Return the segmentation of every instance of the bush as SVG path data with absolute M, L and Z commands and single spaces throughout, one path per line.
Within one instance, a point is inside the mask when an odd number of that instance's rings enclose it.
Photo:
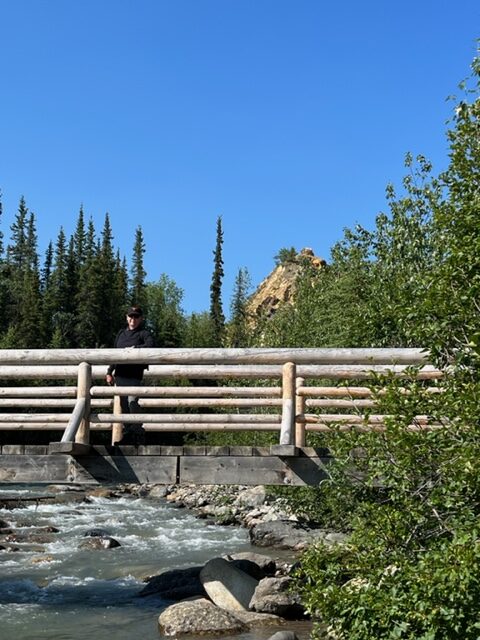
M 478 536 L 480 509 L 480 479 L 476 469 L 480 453 L 480 423 L 477 416 L 480 387 L 475 370 L 460 370 L 451 377 L 446 376 L 439 393 L 434 393 L 412 373 L 411 380 L 387 380 L 383 393 L 377 397 L 381 413 L 391 415 L 384 433 L 339 433 L 330 440 L 336 463 L 330 467 L 331 478 L 317 492 L 317 498 L 329 494 L 317 513 L 323 513 L 327 503 L 332 513 L 347 515 L 351 533 L 348 544 L 332 548 L 320 545 L 309 550 L 302 559 L 297 584 L 304 604 L 317 622 L 317 635 L 321 634 L 320 622 L 328 624 L 333 638 L 353 640 L 390 639 L 396 638 L 434 640 L 458 638 L 476 640 L 480 637 L 478 606 L 480 594 L 480 542 Z M 410 429 L 418 414 L 427 414 L 439 428 L 427 431 Z
M 444 539 L 413 557 L 398 550 L 390 556 L 391 564 L 387 564 L 385 555 L 374 559 L 371 549 L 359 540 L 359 530 L 351 544 L 340 549 L 322 545 L 311 549 L 304 555 L 302 579 L 297 586 L 302 596 L 304 604 L 317 620 L 317 635 L 324 633 L 318 619 L 328 620 L 330 636 L 342 640 L 371 640 L 375 638 L 415 640 L 438 640 L 458 638 L 465 640 L 477 640 L 480 634 L 478 607 L 480 600 L 480 547 L 476 530 L 459 532 L 451 539 Z

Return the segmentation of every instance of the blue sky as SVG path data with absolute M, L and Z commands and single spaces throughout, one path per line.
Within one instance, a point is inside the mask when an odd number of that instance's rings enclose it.
M 4 212 L 1 228 L 7 240 L 21 194 L 36 217 L 40 252 L 57 236 L 61 224 L 68 235 L 73 231 L 81 204 L 100 232 L 106 211 L 110 214 L 115 246 L 130 260 L 136 226 L 142 226 L 146 242 L 145 267 L 152 282 L 165 272 L 184 290 L 184 309 L 188 312 L 208 309 L 217 216 L 223 218 L 225 274 L 223 297 L 227 313 L 234 279 L 239 267 L 248 267 L 254 287 L 272 270 L 275 255 L 281 247 L 310 248 L 328 260 L 330 247 L 342 237 L 343 229 L 359 223 L 372 228 L 376 214 L 386 208 L 385 187 L 390 182 L 400 186 L 405 153 L 424 154 L 439 172 L 447 162 L 446 123 L 453 105 L 445 100 L 468 73 L 480 32 L 480 3 L 476 0 L 376 0 L 328 2 L 317 0 L 0 0 L 0 182 Z

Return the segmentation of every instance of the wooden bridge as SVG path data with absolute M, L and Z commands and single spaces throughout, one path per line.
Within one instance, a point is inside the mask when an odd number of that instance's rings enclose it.
M 338 428 L 385 429 L 385 416 L 374 414 L 375 404 L 368 382 L 374 375 L 390 372 L 403 377 L 410 366 L 419 367 L 418 378 L 436 381 L 442 374 L 430 364 L 426 353 L 419 349 L 261 349 L 90 349 L 0 350 L 0 483 L 112 483 L 129 482 L 170 484 L 179 482 L 205 484 L 317 484 L 325 475 L 325 466 L 329 461 L 328 452 L 308 445 L 309 434 Z M 242 432 L 249 435 L 249 446 L 198 446 L 165 444 L 166 433 L 183 441 L 181 434 L 195 432 Z M 128 423 L 144 425 L 148 439 L 156 438 L 156 443 L 137 446 L 120 445 L 125 417 L 120 408 L 120 395 L 139 395 L 142 413 L 128 415 Z M 104 382 L 107 366 L 111 363 L 147 363 L 144 387 L 109 387 Z M 276 443 L 268 447 L 255 445 L 258 432 L 275 433 Z M 427 425 L 427 416 L 418 416 L 412 429 Z M 50 441 L 41 441 L 48 434 Z

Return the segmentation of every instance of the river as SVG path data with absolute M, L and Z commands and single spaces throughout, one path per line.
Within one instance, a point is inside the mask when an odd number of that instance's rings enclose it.
M 33 503 L 24 508 L 0 509 L 0 518 L 25 532 L 38 527 L 54 527 L 60 531 L 51 535 L 52 540 L 44 544 L 14 543 L 18 551 L 0 551 L 0 636 L 2 640 L 159 640 L 158 615 L 167 604 L 156 596 L 137 597 L 144 585 L 143 578 L 170 569 L 202 564 L 214 556 L 253 549 L 249 543 L 247 530 L 237 527 L 221 527 L 196 518 L 187 510 L 175 508 L 163 499 L 139 498 L 126 495 L 118 498 L 92 498 L 90 502 L 59 504 Z M 108 550 L 90 550 L 78 548 L 86 533 L 91 528 L 103 528 L 122 545 Z M 0 485 L 1 496 L 33 496 L 36 492 L 45 495 L 45 487 Z M 236 636 L 240 640 L 270 637 L 276 629 L 260 629 Z M 309 627 L 304 623 L 295 623 L 284 628 L 294 629 L 302 640 L 308 637 Z

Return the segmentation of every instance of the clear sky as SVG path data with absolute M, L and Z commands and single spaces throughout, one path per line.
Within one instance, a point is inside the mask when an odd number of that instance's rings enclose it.
M 0 0 L 0 182 L 4 212 L 1 228 L 7 240 L 21 194 L 36 217 L 40 253 L 56 238 L 61 224 L 68 236 L 73 230 L 81 204 L 100 232 L 106 211 L 110 215 L 115 245 L 130 261 L 135 228 L 142 226 L 146 241 L 145 267 L 152 282 L 165 272 L 184 290 L 184 309 L 188 312 L 208 309 L 217 216 L 223 216 L 225 273 L 223 299 L 227 313 L 234 279 L 239 267 L 248 267 L 254 287 L 273 269 L 273 256 L 283 247 L 310 248 L 328 261 L 330 247 L 342 237 L 343 228 L 359 223 L 372 228 L 376 214 L 386 208 L 385 187 L 390 182 L 400 186 L 405 153 L 424 154 L 439 172 L 447 162 L 446 123 L 453 105 L 445 100 L 468 73 L 480 32 L 480 2 L 473 0 L 221 0 Z

